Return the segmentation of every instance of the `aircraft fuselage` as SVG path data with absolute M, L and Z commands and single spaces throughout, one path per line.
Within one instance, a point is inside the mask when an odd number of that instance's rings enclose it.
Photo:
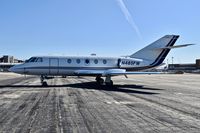
M 97 56 L 91 57 L 82 57 L 68 56 L 64 57 L 50 56 L 46 56 L 44 57 L 33 57 L 27 61 L 23 64 L 13 67 L 11 71 L 15 71 L 17 73 L 31 75 L 49 75 L 60 76 L 58 75 L 64 76 L 62 75 L 70 76 L 77 75 L 75 71 L 84 70 L 88 70 L 103 71 L 113 69 L 120 69 L 137 68 L 143 66 L 144 66 L 144 61 L 140 60 L 141 59 L 125 58 L 104 57 L 95 57 Z M 83 74 L 86 75 L 88 74 Z

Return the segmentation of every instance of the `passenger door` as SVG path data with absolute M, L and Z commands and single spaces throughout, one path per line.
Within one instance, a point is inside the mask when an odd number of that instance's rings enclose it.
M 50 58 L 49 61 L 49 74 L 52 75 L 58 75 L 59 71 L 59 59 L 57 58 Z

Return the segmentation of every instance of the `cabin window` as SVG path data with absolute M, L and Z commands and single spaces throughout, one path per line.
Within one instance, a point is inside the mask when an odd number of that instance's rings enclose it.
M 72 61 L 73 60 L 69 59 L 66 61 L 70 64 Z
M 77 64 L 80 64 L 81 61 L 82 60 L 78 59 L 76 60 Z
M 87 58 L 85 61 L 86 64 L 89 64 L 90 62 L 89 58 L 88 60 Z
M 98 64 L 98 60 L 96 58 L 94 61 L 95 64 Z
M 107 60 L 103 60 L 103 64 L 107 64 Z

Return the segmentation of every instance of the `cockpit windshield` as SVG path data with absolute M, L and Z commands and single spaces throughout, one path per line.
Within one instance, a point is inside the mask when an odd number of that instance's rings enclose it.
M 43 58 L 39 57 L 31 57 L 31 58 L 25 61 L 25 63 L 36 62 L 43 62 Z

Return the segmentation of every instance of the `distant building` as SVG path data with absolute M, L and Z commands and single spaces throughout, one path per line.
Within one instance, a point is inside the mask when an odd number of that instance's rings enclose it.
M 14 58 L 14 56 L 6 55 L 2 55 L 4 56 L 0 58 L 0 63 L 20 63 L 25 62 L 23 60 L 19 60 Z
M 197 59 L 196 62 L 196 68 L 199 69 L 200 69 L 200 59 Z
M 23 60 L 15 59 L 14 58 L 14 63 L 23 63 L 24 61 Z
M 168 66 L 168 70 L 171 71 L 178 71 L 189 72 L 193 72 L 200 71 L 200 59 L 196 59 L 196 63 L 184 64 L 169 64 Z
M 4 55 L 1 59 L 2 62 L 5 63 L 14 63 L 14 56 Z
M 14 56 L 6 55 L 4 55 L 4 56 L 0 58 L 0 71 L 8 71 L 9 68 L 13 66 L 24 62 L 25 61 L 19 60 L 14 58 Z

